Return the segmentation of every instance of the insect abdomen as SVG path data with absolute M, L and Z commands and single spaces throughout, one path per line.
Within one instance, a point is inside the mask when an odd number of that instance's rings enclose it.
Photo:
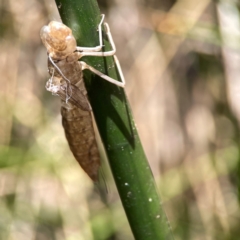
M 77 107 L 72 104 L 69 104 L 71 108 L 62 107 L 61 111 L 62 115 L 62 122 L 65 132 L 66 137 L 68 141 L 70 148 L 74 156 L 84 170 L 94 182 L 98 180 L 98 172 L 100 164 L 100 159 L 93 126 L 91 112 L 89 111 L 85 111 Z

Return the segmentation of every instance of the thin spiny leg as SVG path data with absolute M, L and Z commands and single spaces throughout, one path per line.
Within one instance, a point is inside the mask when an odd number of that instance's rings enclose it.
M 121 80 L 121 82 L 118 81 L 106 75 L 99 71 L 82 61 L 80 61 L 81 67 L 82 65 L 82 70 L 87 69 L 91 71 L 95 74 L 117 86 L 124 88 L 125 84 L 125 79 L 124 79 L 122 71 L 118 60 L 116 56 L 114 54 L 114 60 L 116 64 Z
M 76 47 L 77 51 L 82 52 L 98 52 L 102 50 L 103 43 L 102 42 L 102 24 L 104 20 L 105 15 L 104 14 L 100 15 L 102 16 L 102 18 L 98 26 L 99 37 L 99 41 L 100 45 L 95 47 L 82 47 L 78 46 Z
M 104 15 L 102 15 L 102 18 L 100 23 L 98 27 L 99 35 L 99 39 L 100 45 L 96 47 L 92 48 L 77 47 L 78 55 L 79 59 L 83 57 L 84 56 L 96 56 L 103 57 L 112 56 L 114 57 L 114 61 L 117 67 L 120 76 L 121 82 L 118 81 L 106 75 L 101 72 L 90 66 L 84 62 L 81 61 L 80 63 L 82 70 L 87 69 L 91 71 L 102 78 L 120 87 L 124 87 L 125 85 L 125 81 L 121 68 L 120 64 L 116 56 L 114 55 L 116 51 L 116 49 L 110 30 L 108 23 L 104 23 L 105 30 L 112 50 L 105 52 L 99 52 L 102 48 L 103 44 L 102 43 L 102 33 L 101 26 L 103 22 L 104 18 Z
M 112 49 L 112 50 L 105 52 L 79 52 L 79 59 L 84 56 L 97 56 L 102 57 L 113 56 L 116 52 L 116 48 L 111 34 L 110 29 L 107 23 L 104 24 L 106 31 L 106 32 L 110 45 Z

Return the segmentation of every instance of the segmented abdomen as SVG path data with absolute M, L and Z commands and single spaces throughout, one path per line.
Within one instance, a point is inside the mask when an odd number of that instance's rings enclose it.
M 62 122 L 65 132 L 66 137 L 68 141 L 70 148 L 74 156 L 86 173 L 90 176 L 93 181 L 98 181 L 98 171 L 100 164 L 100 159 L 97 144 L 95 138 L 94 130 L 92 120 L 91 111 L 85 111 L 81 109 L 70 103 L 68 103 L 67 107 L 63 106 L 61 110 L 62 116 Z

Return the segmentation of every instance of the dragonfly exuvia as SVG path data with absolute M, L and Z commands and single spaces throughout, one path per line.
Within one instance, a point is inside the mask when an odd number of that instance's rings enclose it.
M 74 156 L 84 170 L 94 182 L 98 180 L 98 173 L 100 165 L 100 159 L 93 126 L 92 109 L 87 97 L 87 92 L 84 85 L 83 78 L 83 70 L 88 69 L 102 78 L 120 87 L 124 87 L 125 83 L 121 68 L 117 58 L 115 55 L 116 49 L 107 23 L 104 24 L 107 37 L 112 48 L 112 51 L 102 52 L 102 26 L 104 18 L 103 14 L 101 21 L 98 27 L 99 37 L 99 46 L 93 47 L 81 47 L 77 46 L 75 38 L 72 34 L 72 30 L 65 25 L 59 22 L 53 21 L 42 28 L 40 33 L 42 41 L 46 48 L 48 53 L 48 68 L 50 76 L 51 76 L 46 85 L 47 90 L 60 97 L 62 106 L 61 108 L 62 122 L 70 148 Z M 122 82 L 115 80 L 82 61 L 78 61 L 84 56 L 98 56 L 100 57 L 113 56 Z

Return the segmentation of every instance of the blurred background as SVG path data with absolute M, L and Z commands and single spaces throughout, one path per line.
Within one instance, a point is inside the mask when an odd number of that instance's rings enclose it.
M 240 4 L 235 0 L 210 1 L 178 0 L 124 0 L 98 0 L 102 13 L 106 14 L 117 48 L 117 52 L 126 80 L 126 90 L 145 151 L 153 171 L 162 200 L 176 239 L 202 240 L 221 239 L 228 240 L 239 239 L 240 234 L 239 189 L 240 134 L 239 129 L 240 113 Z M 113 181 L 108 169 L 104 170 L 108 193 L 93 184 L 74 159 L 68 147 L 61 124 L 60 101 L 45 90 L 45 84 L 48 79 L 46 51 L 40 40 L 39 34 L 40 28 L 51 20 L 60 20 L 54 0 L 8 1 L 0 0 L 0 184 L 0 239 L 7 240 L 87 240 L 127 240 L 133 239 Z

